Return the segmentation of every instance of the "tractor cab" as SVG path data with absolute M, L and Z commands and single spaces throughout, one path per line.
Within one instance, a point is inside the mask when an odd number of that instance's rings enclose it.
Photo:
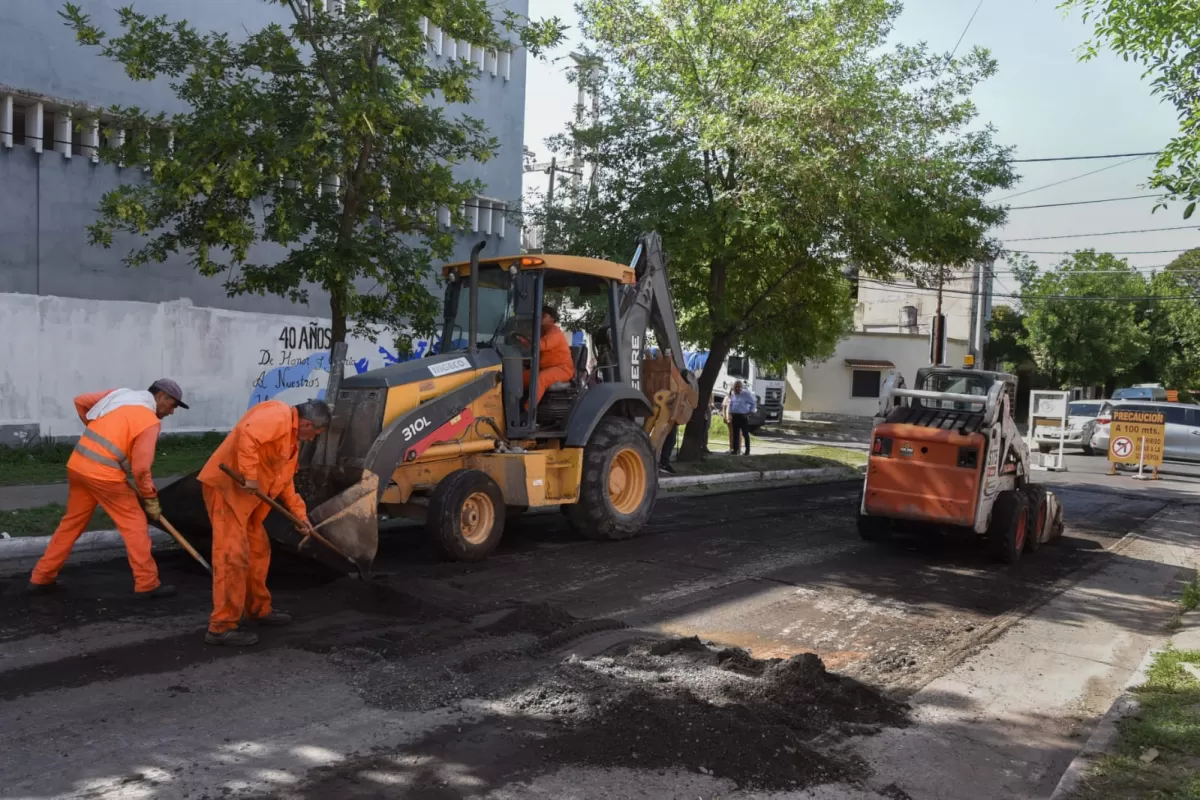
M 593 340 L 602 344 L 617 340 L 617 320 L 612 310 L 619 308 L 622 288 L 635 284 L 635 269 L 604 260 L 573 256 L 549 255 L 499 257 L 447 265 L 442 272 L 446 280 L 442 357 L 459 351 L 501 365 L 506 438 L 560 438 L 566 435 L 566 421 L 589 387 L 589 353 L 586 344 L 570 346 L 574 374 L 549 384 L 539 400 L 535 390 L 546 367 L 542 351 L 542 311 L 581 298 L 603 298 L 608 309 L 601 327 L 592 332 Z M 609 346 L 596 354 L 598 375 L 612 383 L 628 379 L 621 374 L 621 365 Z M 472 315 L 471 300 L 474 292 L 477 307 Z

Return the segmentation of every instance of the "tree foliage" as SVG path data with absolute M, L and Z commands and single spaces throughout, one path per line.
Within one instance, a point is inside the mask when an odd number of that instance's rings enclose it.
M 1024 343 L 1028 334 L 1025 328 L 1023 315 L 1015 309 L 1006 305 L 998 305 L 993 310 L 989 325 L 990 336 L 986 348 L 986 361 L 996 363 L 1002 368 L 1014 373 L 1034 360 L 1028 348 Z
M 1200 94 L 1200 5 L 1192 0 L 1065 0 L 1059 7 L 1081 10 L 1084 20 L 1094 22 L 1094 38 L 1082 47 L 1082 59 L 1087 60 L 1097 57 L 1101 45 L 1105 44 L 1127 61 L 1131 60 L 1145 67 L 1144 77 L 1151 77 L 1153 93 L 1175 106 L 1179 113 L 1180 129 L 1161 154 L 1151 181 L 1151 186 L 1163 190 L 1168 199 L 1188 201 L 1183 217 L 1191 218 L 1200 194 L 1200 105 L 1195 101 Z
M 656 229 L 664 236 L 683 339 L 711 353 L 699 380 L 702 404 L 707 402 L 721 363 L 733 348 L 765 361 L 801 361 L 828 356 L 852 323 L 850 270 L 875 278 L 963 264 L 996 251 L 986 232 L 1004 220 L 1004 211 L 983 202 L 988 190 L 1010 185 L 1014 176 L 990 129 L 977 126 L 969 94 L 996 66 L 984 50 L 954 60 L 921 46 L 888 48 L 887 38 L 900 5 L 884 0 L 583 0 L 578 7 L 589 51 L 606 65 L 591 83 L 600 115 L 552 144 L 560 151 L 580 147 L 597 173 L 587 188 L 553 208 L 546 248 L 625 259 L 639 230 Z M 681 452 L 686 459 L 699 453 L 700 426 L 690 426 Z M 532 209 L 545 219 L 545 205 Z
M 426 288 L 432 260 L 449 257 L 453 234 L 438 222 L 439 209 L 451 208 L 454 222 L 463 222 L 463 206 L 483 189 L 478 181 L 458 178 L 455 165 L 487 161 L 497 153 L 497 143 L 480 120 L 452 109 L 470 101 L 478 71 L 468 59 L 432 59 L 420 16 L 457 38 L 500 53 L 522 45 L 535 52 L 562 36 L 557 20 L 532 24 L 508 12 L 496 20 L 488 0 L 347 0 L 332 11 L 319 0 L 242 0 L 274 4 L 287 22 L 232 36 L 126 8 L 119 9 L 121 34 L 109 37 L 71 2 L 60 12 L 80 42 L 121 65 L 133 80 L 165 79 L 188 110 L 170 115 L 130 107 L 110 110 L 125 138 L 101 149 L 104 160 L 145 167 L 145 179 L 107 192 L 90 232 L 93 243 L 111 246 L 117 232 L 143 237 L 125 260 L 130 267 L 160 262 L 181 252 L 202 275 L 223 277 L 228 294 L 275 294 L 306 303 L 310 284 L 329 293 L 333 343 L 343 341 L 351 321 L 364 335 L 374 335 L 377 324 L 420 333 L 429 332 L 438 307 Z

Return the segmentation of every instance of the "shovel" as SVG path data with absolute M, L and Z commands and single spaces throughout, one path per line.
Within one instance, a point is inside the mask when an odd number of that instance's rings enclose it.
M 365 472 L 363 479 L 346 491 L 310 511 L 311 521 L 299 519 L 276 500 L 257 489 L 249 490 L 279 513 L 301 531 L 302 538 L 296 549 L 302 549 L 309 539 L 315 539 L 330 550 L 354 565 L 363 577 L 368 577 L 378 541 L 376 491 L 379 479 L 372 473 Z M 245 488 L 245 478 L 225 464 L 220 464 L 219 468 L 239 485 Z M 317 531 L 323 528 L 327 529 L 328 537 Z
M 213 570 L 208 563 L 182 535 L 161 513 L 156 521 L 161 524 L 166 531 L 175 539 L 177 543 L 197 561 L 211 574 Z M 134 490 L 135 494 L 138 494 L 137 488 L 132 478 L 127 476 L 127 483 Z

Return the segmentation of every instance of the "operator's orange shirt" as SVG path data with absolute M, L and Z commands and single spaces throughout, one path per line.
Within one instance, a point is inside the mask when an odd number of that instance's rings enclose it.
M 541 337 L 539 372 L 543 375 L 552 370 L 556 376 L 551 382 L 569 380 L 574 376 L 575 368 L 573 359 L 568 341 L 563 331 L 556 325 L 552 325 L 548 331 Z

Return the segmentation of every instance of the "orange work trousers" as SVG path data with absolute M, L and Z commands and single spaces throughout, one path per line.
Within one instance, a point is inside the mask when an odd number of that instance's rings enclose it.
M 535 404 L 540 403 L 541 398 L 548 387 L 555 382 L 569 381 L 573 378 L 575 373 L 573 367 L 557 366 L 553 365 L 539 369 L 539 378 L 537 390 L 534 400 Z M 528 388 L 532 370 L 526 369 L 523 374 L 524 387 Z
M 68 491 L 67 508 L 43 555 L 33 570 L 31 583 L 45 585 L 53 583 L 67 560 L 75 543 L 86 528 L 97 506 L 101 506 L 114 521 L 125 545 L 128 561 L 134 576 L 134 591 L 139 592 L 153 591 L 160 583 L 156 563 L 152 557 L 147 518 L 133 489 L 126 482 L 98 480 L 68 469 Z
M 270 511 L 269 505 L 260 502 L 246 524 L 242 524 L 219 490 L 204 484 L 203 495 L 212 526 L 213 611 L 210 617 L 209 630 L 215 634 L 235 629 L 244 615 L 253 618 L 264 617 L 272 611 L 271 597 L 266 585 L 270 559 L 270 542 L 262 524 Z

